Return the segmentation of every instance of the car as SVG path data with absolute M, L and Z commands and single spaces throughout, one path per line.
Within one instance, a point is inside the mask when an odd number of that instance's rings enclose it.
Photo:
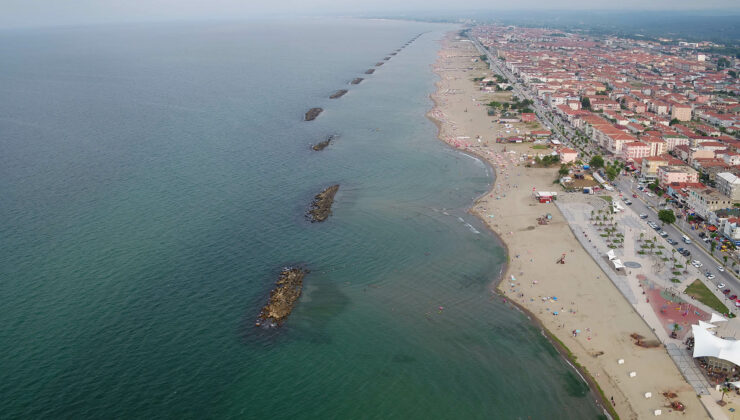
M 711 280 L 715 278 L 715 275 L 713 273 L 709 272 L 708 272 L 705 274 L 707 278 Z
M 737 300 L 735 303 L 736 308 L 737 307 L 740 307 L 740 300 Z
M 688 249 L 686 249 L 680 253 L 682 254 L 682 255 L 686 257 L 688 257 L 692 254 L 691 253 Z
M 720 266 L 717 266 L 717 270 L 721 272 L 724 272 L 725 271 L 724 267 Z
M 640 214 L 639 217 L 642 219 L 647 219 L 648 215 L 643 213 L 644 214 Z
M 706 235 L 706 233 L 704 232 L 700 232 L 698 236 L 702 238 L 704 238 Z
M 628 200 L 624 200 L 624 203 L 627 205 L 631 205 L 633 204 L 632 201 Z
M 671 238 L 667 238 L 667 242 L 671 245 L 677 245 L 675 244 L 679 243 Z
M 720 289 L 724 288 L 725 286 L 725 284 L 723 283 L 719 283 L 718 285 L 717 283 L 717 288 Z
M 731 295 L 727 298 L 731 300 L 735 300 L 737 299 L 737 295 L 733 294 L 734 295 Z
M 659 230 L 659 235 L 662 237 L 666 238 L 668 235 L 668 233 L 663 230 L 661 230 L 660 232 Z
M 696 260 L 694 260 L 690 263 L 695 267 L 698 268 L 703 266 L 703 265 L 700 261 Z
M 726 289 L 721 292 L 726 295 L 730 293 L 731 291 L 730 289 Z
M 632 196 L 633 198 L 637 198 L 638 197 L 637 194 L 633 193 Z
M 711 238 L 707 237 L 706 237 L 702 239 L 705 243 L 709 243 L 711 240 Z
M 647 195 L 649 197 L 653 197 L 656 195 L 651 192 L 648 192 Z
M 684 249 L 685 248 L 680 247 L 678 249 L 677 247 L 677 251 L 680 253 L 683 253 Z

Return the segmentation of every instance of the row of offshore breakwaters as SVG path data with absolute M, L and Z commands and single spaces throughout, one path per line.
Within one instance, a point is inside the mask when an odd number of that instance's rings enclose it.
M 290 266 L 283 268 L 275 286 L 270 293 L 268 301 L 261 311 L 254 325 L 264 328 L 274 328 L 282 325 L 295 307 L 301 294 L 304 276 L 310 272 L 306 267 L 298 267 Z M 312 223 L 325 221 L 331 213 L 331 207 L 339 187 L 339 183 L 326 188 L 316 195 L 305 217 Z M 374 68 L 367 69 L 363 74 L 372 75 L 379 68 L 420 37 L 424 33 L 419 33 L 402 46 L 386 56 L 383 60 L 375 63 Z M 332 141 L 338 137 L 335 133 L 328 136 L 322 141 L 312 146 L 312 150 L 321 151 L 328 147 Z M 313 121 L 323 112 L 323 108 L 315 107 L 308 110 L 304 117 L 304 121 Z M 330 95 L 329 99 L 338 99 L 348 93 L 349 89 L 340 89 Z M 350 81 L 349 85 L 357 85 L 364 81 L 364 77 L 358 77 Z

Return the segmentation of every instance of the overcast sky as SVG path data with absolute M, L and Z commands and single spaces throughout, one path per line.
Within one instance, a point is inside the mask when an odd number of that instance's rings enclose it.
M 206 18 L 250 18 L 268 15 L 301 14 L 353 14 L 394 12 L 484 9 L 488 10 L 503 9 L 509 10 L 548 9 L 587 10 L 591 9 L 652 10 L 739 9 L 740 0 L 531 0 L 524 2 L 505 0 L 0 0 L 0 27 L 13 27 L 78 24 L 133 21 L 174 20 Z

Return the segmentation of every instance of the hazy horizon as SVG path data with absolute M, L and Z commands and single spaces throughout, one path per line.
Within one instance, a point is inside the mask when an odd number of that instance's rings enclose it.
M 726 0 L 708 0 L 698 8 L 696 1 L 680 0 L 655 0 L 648 5 L 642 0 L 623 0 L 618 7 L 614 7 L 614 2 L 602 0 L 566 0 L 555 3 L 544 0 L 534 0 L 523 6 L 500 0 L 489 1 L 481 0 L 464 0 L 451 6 L 450 2 L 441 0 L 409 0 L 402 2 L 390 0 L 376 0 L 370 5 L 352 1 L 330 0 L 315 0 L 308 5 L 298 0 L 285 0 L 281 2 L 259 2 L 246 5 L 238 0 L 215 0 L 205 4 L 198 0 L 136 0 L 132 1 L 114 0 L 103 3 L 93 0 L 80 0 L 74 3 L 68 3 L 49 0 L 39 0 L 32 3 L 21 0 L 6 0 L 0 4 L 0 28 L 10 28 L 146 22 L 236 19 L 240 20 L 257 18 L 341 15 L 363 17 L 374 15 L 396 15 L 411 16 L 415 13 L 423 14 L 434 13 L 450 13 L 458 16 L 463 13 L 486 12 L 542 11 L 585 12 L 607 11 L 622 12 L 694 12 L 705 15 L 715 12 L 740 12 L 740 7 L 736 1 Z

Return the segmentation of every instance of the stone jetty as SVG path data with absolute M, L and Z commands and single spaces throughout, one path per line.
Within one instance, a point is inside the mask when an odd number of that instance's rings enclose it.
M 255 324 L 257 326 L 267 328 L 273 328 L 281 326 L 294 309 L 300 296 L 302 291 L 303 279 L 309 271 L 305 269 L 292 267 L 286 267 L 282 271 L 274 289 L 271 292 L 268 302 L 262 309 Z
M 331 213 L 331 208 L 336 194 L 339 188 L 339 184 L 335 184 L 325 189 L 315 196 L 310 209 L 307 214 L 308 219 L 312 222 L 322 222 L 326 220 Z
M 322 108 L 311 108 L 310 110 L 306 112 L 305 117 L 305 121 L 312 121 L 316 119 L 323 110 Z
M 341 89 L 332 94 L 329 98 L 332 99 L 336 99 L 341 97 L 347 93 L 348 93 L 348 90 L 344 89 Z
M 329 135 L 325 140 L 318 143 L 312 146 L 312 150 L 316 151 L 320 151 L 326 148 L 336 137 L 335 135 Z

